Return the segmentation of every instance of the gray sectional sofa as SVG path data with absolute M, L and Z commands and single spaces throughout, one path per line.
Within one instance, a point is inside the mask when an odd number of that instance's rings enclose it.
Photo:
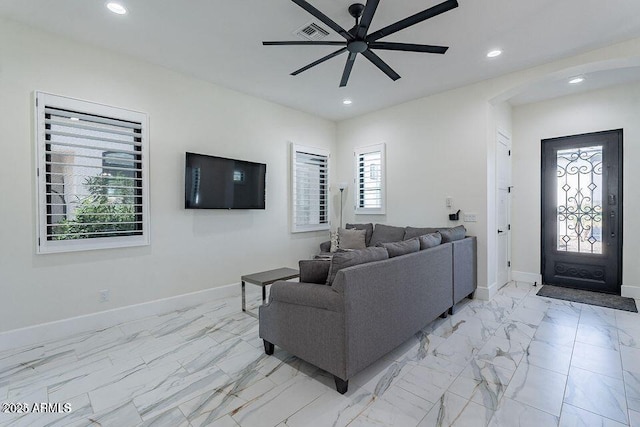
M 343 393 L 347 391 L 349 378 L 404 342 L 439 316 L 446 316 L 456 303 L 474 292 L 476 285 L 476 238 L 464 237 L 415 252 L 388 258 L 393 250 L 382 247 L 372 247 L 334 256 L 333 265 L 324 266 L 324 274 L 336 266 L 338 257 L 343 263 L 339 270 L 328 273 L 329 285 L 303 282 L 317 275 L 318 271 L 304 272 L 301 268 L 301 282 L 277 282 L 272 285 L 269 302 L 259 308 L 259 335 L 263 339 L 266 353 L 272 354 L 276 345 L 304 360 L 334 375 L 337 391 Z M 373 243 L 375 236 L 374 232 L 369 241 Z

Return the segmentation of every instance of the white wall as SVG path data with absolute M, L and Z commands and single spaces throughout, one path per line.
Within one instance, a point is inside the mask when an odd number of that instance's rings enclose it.
M 338 147 L 337 178 L 351 183 L 345 198 L 345 222 L 376 222 L 402 226 L 452 226 L 464 223 L 449 221 L 448 216 L 450 211 L 445 204 L 446 197 L 453 197 L 453 209 L 478 214 L 478 223 L 465 223 L 469 234 L 478 236 L 479 258 L 479 283 L 485 288 L 487 284 L 486 233 L 487 194 L 486 175 L 487 161 L 486 130 L 489 105 L 480 94 L 469 87 L 464 87 L 338 123 Z M 354 148 L 386 142 L 387 176 L 387 215 L 355 215 L 353 198 Z
M 636 219 L 640 206 L 640 169 L 637 165 L 640 158 L 640 84 L 621 86 L 517 107 L 513 108 L 513 184 L 515 188 L 513 196 L 513 270 L 540 274 L 540 187 L 541 139 L 623 128 L 623 236 L 623 295 L 640 298 L 640 264 L 637 260 L 640 249 L 640 224 Z
M 289 234 L 288 192 L 289 160 L 288 141 L 335 150 L 336 125 L 332 122 L 235 92 L 130 58 L 44 33 L 0 19 L 0 145 L 3 155 L 3 166 L 0 170 L 0 220 L 2 224 L 0 251 L 0 332 L 17 328 L 239 282 L 239 275 L 281 266 L 297 266 L 297 260 L 318 252 L 318 243 L 326 239 L 325 233 Z M 146 112 L 150 115 L 150 160 L 151 246 L 146 247 L 67 254 L 35 255 L 34 146 L 32 136 L 33 111 L 32 92 L 38 90 Z M 190 211 L 184 209 L 184 156 L 185 150 L 267 163 L 267 209 L 263 211 Z M 99 289 L 111 289 L 111 302 L 100 304 L 97 299 Z

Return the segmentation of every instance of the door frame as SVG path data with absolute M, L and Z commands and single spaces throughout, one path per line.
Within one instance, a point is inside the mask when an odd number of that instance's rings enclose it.
M 512 138 L 510 133 L 503 129 L 498 128 L 496 132 L 496 149 L 495 154 L 496 158 L 495 169 L 495 181 L 496 185 L 495 190 L 495 204 L 494 209 L 496 221 L 495 222 L 496 227 L 493 232 L 496 233 L 496 241 L 495 248 L 496 260 L 495 264 L 496 268 L 496 283 L 498 278 L 498 273 L 501 261 L 497 233 L 500 204 L 499 196 L 500 188 L 500 178 L 499 174 L 500 170 L 499 145 L 501 144 L 500 139 L 504 139 L 506 143 L 506 147 L 509 153 L 507 157 L 508 159 L 506 166 L 508 170 L 508 183 L 506 183 L 507 191 L 507 210 L 506 215 L 507 229 L 502 231 L 506 232 L 507 272 L 507 282 L 497 285 L 499 289 L 509 283 L 512 279 L 512 266 L 511 262 L 512 256 L 512 243 L 511 222 L 512 204 L 511 189 L 513 188 L 512 183 L 513 178 L 512 173 Z
M 545 223 L 545 195 L 544 191 L 546 182 L 546 175 L 544 172 L 544 148 L 543 141 L 553 141 L 576 137 L 594 136 L 613 133 L 617 134 L 618 174 L 617 172 L 618 186 L 618 201 L 617 222 L 615 231 L 617 236 L 616 243 L 618 253 L 617 272 L 618 282 L 616 285 L 616 294 L 621 295 L 622 282 L 623 252 L 623 165 L 623 144 L 624 136 L 623 129 L 612 129 L 604 131 L 591 132 L 545 139 L 541 140 L 540 147 L 541 159 L 540 157 L 541 184 L 540 191 L 541 211 L 540 223 L 541 227 L 540 240 L 540 270 L 542 278 L 542 284 L 544 284 L 545 268 L 545 234 L 546 230 Z M 608 210 L 603 209 L 603 216 L 607 214 Z M 602 197 L 607 201 L 607 196 Z

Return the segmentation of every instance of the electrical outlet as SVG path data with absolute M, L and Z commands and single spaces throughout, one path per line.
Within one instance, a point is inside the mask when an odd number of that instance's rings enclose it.
M 99 291 L 99 301 L 102 302 L 108 302 L 110 298 L 110 290 L 108 289 L 104 289 Z
M 475 213 L 467 213 L 463 215 L 464 222 L 476 222 L 478 221 L 477 214 Z
M 453 201 L 452 197 L 446 197 L 446 207 L 451 207 L 453 202 Z

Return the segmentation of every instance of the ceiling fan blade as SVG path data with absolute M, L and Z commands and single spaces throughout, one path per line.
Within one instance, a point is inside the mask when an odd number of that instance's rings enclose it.
M 335 22 L 306 1 L 304 0 L 291 0 L 312 15 L 321 21 L 343 37 L 347 40 L 350 41 L 354 39 L 353 35 L 352 35 Z
M 345 47 L 343 48 L 338 50 L 310 64 L 291 73 L 292 77 L 299 74 L 317 65 L 343 53 L 348 49 Z
M 338 46 L 345 46 L 347 42 L 333 41 L 264 41 L 261 43 L 265 46 L 276 46 L 299 45 L 308 45 L 329 46 L 335 45 Z
M 369 48 L 376 49 L 388 50 L 405 51 L 418 52 L 439 54 L 443 54 L 447 52 L 448 47 L 442 46 L 424 45 L 403 43 L 383 42 L 374 42 L 369 44 Z
M 458 7 L 458 3 L 457 0 L 448 0 L 437 5 L 383 28 L 365 37 L 367 42 L 372 42 L 384 37 L 392 34 L 428 19 Z
M 357 33 L 357 38 L 361 39 L 365 37 L 372 21 L 374 15 L 378 6 L 380 0 L 368 0 L 360 20 Z
M 346 86 L 350 76 L 355 60 L 357 56 L 357 53 L 350 53 L 345 66 L 340 84 L 340 87 L 344 87 Z
M 388 76 L 395 81 L 402 77 L 397 74 L 394 70 L 379 57 L 374 53 L 370 50 L 365 50 L 362 54 Z

